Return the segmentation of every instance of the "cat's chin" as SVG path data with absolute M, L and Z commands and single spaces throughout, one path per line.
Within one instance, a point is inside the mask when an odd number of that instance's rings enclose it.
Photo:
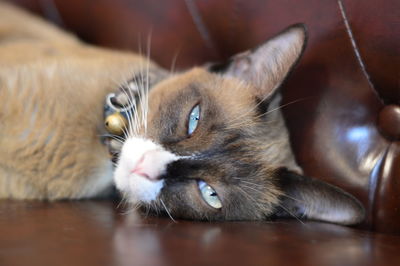
M 126 180 L 124 186 L 117 182 L 117 188 L 124 193 L 124 194 L 130 202 L 135 204 L 140 203 L 149 203 L 155 201 L 159 195 L 164 185 L 164 180 L 153 181 L 139 175 L 133 174 L 125 177 Z

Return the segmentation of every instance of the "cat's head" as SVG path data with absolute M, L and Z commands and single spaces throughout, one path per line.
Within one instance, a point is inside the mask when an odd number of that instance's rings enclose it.
M 236 55 L 226 64 L 210 65 L 170 76 L 151 86 L 147 94 L 140 88 L 135 98 L 137 108 L 131 119 L 128 136 L 123 146 L 114 176 L 117 188 L 133 203 L 158 211 L 166 212 L 173 217 L 195 219 L 218 220 L 258 220 L 275 215 L 280 216 L 306 216 L 313 219 L 348 224 L 359 222 L 363 216 L 363 208 L 352 196 L 330 185 L 303 176 L 293 157 L 286 128 L 279 108 L 280 100 L 279 88 L 301 55 L 306 42 L 306 32 L 303 25 L 294 25 L 253 50 Z

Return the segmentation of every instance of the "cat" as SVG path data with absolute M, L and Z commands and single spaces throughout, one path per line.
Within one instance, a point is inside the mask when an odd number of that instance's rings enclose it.
M 356 198 L 336 187 L 303 175 L 290 147 L 289 135 L 280 108 L 280 87 L 299 59 L 305 47 L 307 36 L 304 24 L 293 25 L 254 49 L 234 56 L 227 63 L 207 65 L 172 74 L 143 56 L 126 52 L 119 52 L 91 46 L 33 16 L 0 2 L 0 98 L 3 103 L 0 107 L 0 198 L 33 199 L 76 199 L 107 195 L 114 184 L 128 202 L 154 212 L 163 212 L 171 217 L 200 220 L 263 220 L 276 217 L 289 217 L 304 218 L 347 225 L 359 223 L 364 219 L 364 209 Z M 108 152 L 118 154 L 115 171 Z M 107 119 L 120 116 L 121 128 Z M 104 101 L 106 103 L 106 126 L 103 115 Z

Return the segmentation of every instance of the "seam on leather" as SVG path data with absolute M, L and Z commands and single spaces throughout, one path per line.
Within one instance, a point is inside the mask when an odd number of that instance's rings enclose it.
M 366 78 L 369 85 L 373 90 L 373 92 L 377 95 L 379 100 L 380 100 L 382 104 L 383 102 L 381 98 L 377 92 L 375 87 L 370 78 L 370 76 L 367 71 L 365 65 L 363 61 L 356 42 L 351 28 L 346 14 L 345 9 L 341 0 L 337 0 L 341 15 L 343 19 L 347 34 L 348 34 L 354 52 L 361 69 L 363 73 Z
M 213 41 L 210 33 L 207 27 L 204 22 L 202 17 L 195 3 L 195 0 L 185 0 L 185 3 L 193 21 L 196 27 L 205 43 L 206 46 L 213 51 L 217 51 L 216 47 Z

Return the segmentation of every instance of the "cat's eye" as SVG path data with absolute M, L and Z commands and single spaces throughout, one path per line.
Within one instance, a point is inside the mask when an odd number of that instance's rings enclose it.
M 196 105 L 191 111 L 189 115 L 188 128 L 188 132 L 187 132 L 189 136 L 194 132 L 197 127 L 199 119 L 200 119 L 200 106 L 198 105 Z
M 216 209 L 220 209 L 222 206 L 222 204 L 215 190 L 205 182 L 200 180 L 198 182 L 198 186 L 201 193 L 202 197 L 207 204 Z

